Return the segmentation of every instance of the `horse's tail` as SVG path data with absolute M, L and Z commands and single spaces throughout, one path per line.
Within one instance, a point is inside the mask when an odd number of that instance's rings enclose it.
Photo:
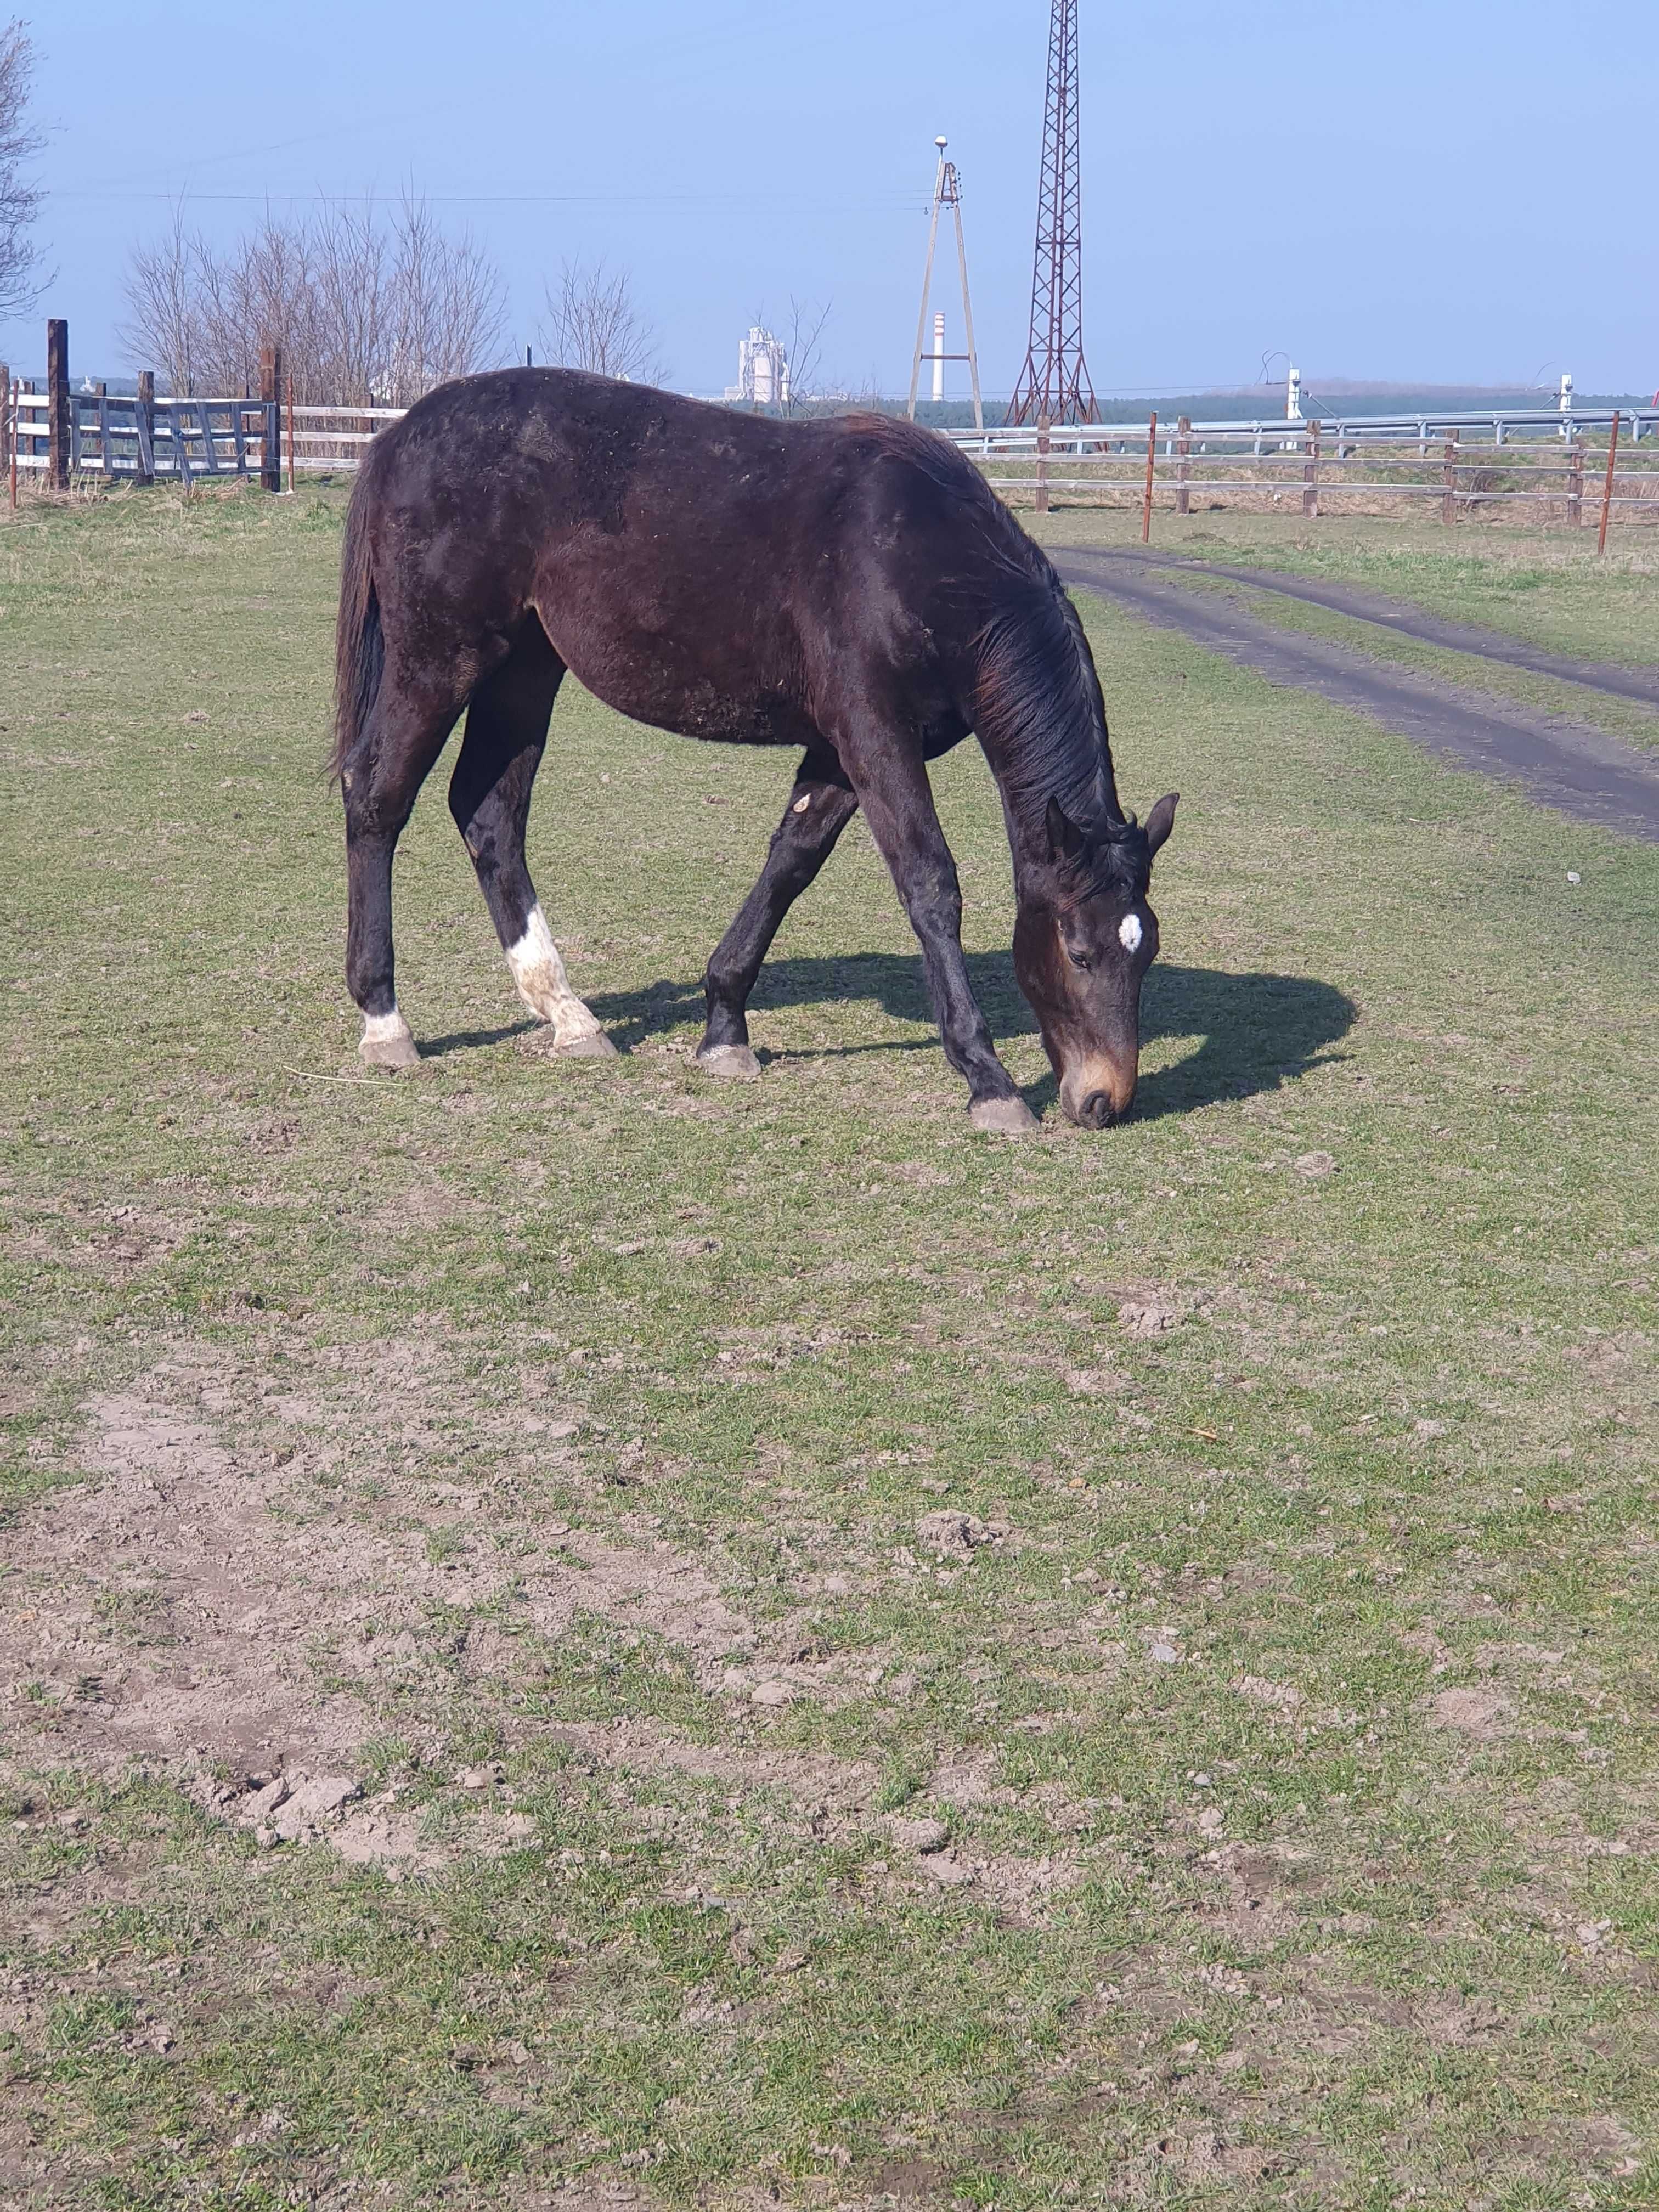
M 359 742 L 378 692 L 384 665 L 384 640 L 369 545 L 368 513 L 371 503 L 370 471 L 366 465 L 359 473 L 349 507 L 343 550 L 341 588 L 337 633 L 335 738 L 329 764 L 331 776 L 341 776 Z

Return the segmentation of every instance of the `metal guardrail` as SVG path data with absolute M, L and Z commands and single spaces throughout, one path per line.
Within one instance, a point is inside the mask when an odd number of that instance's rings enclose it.
M 1332 446 L 1416 442 L 1425 450 L 1455 433 L 1462 442 L 1480 443 L 1479 433 L 1486 430 L 1493 447 L 1551 440 L 1565 442 L 1590 430 L 1610 430 L 1615 412 L 1620 416 L 1621 435 L 1634 443 L 1659 433 L 1659 409 L 1630 410 L 1576 408 L 1565 416 L 1556 410 L 1338 416 L 1290 420 L 1276 417 L 1188 422 L 1184 433 L 1198 442 L 1248 438 L 1257 454 L 1290 440 L 1298 445 L 1317 418 L 1321 436 Z M 1051 452 L 1105 447 L 1144 453 L 1152 424 L 1145 419 L 1138 423 L 1054 426 L 1048 434 Z M 990 457 L 1003 452 L 1035 452 L 1040 432 L 1030 427 L 945 432 L 962 450 Z M 1158 438 L 1172 448 L 1177 432 L 1174 422 L 1159 422 Z

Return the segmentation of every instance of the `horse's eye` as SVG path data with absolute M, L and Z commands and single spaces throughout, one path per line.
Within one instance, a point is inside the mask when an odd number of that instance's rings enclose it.
M 1087 971 L 1092 968 L 1093 963 L 1091 957 L 1086 951 L 1074 949 L 1068 945 L 1066 949 L 1068 959 L 1074 967 L 1081 970 Z

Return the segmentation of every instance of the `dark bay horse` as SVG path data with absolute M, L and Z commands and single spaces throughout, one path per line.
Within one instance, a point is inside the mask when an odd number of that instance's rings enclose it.
M 1142 827 L 1118 803 L 1100 687 L 1081 625 L 1051 566 L 967 459 L 937 434 L 877 416 L 781 422 L 574 372 L 523 368 L 477 376 L 436 389 L 368 447 L 346 525 L 337 646 L 336 768 L 344 793 L 349 870 L 348 983 L 366 1022 L 360 1052 L 371 1065 L 408 1066 L 417 1053 L 395 1000 L 392 914 L 392 853 L 421 786 L 464 709 L 467 721 L 448 796 L 521 997 L 571 1054 L 614 1049 L 569 984 L 526 866 L 526 823 L 556 690 L 567 668 L 599 699 L 635 720 L 696 738 L 800 747 L 803 760 L 761 876 L 708 963 L 701 1066 L 716 1076 L 755 1076 L 744 1006 L 776 930 L 860 806 L 916 933 L 947 1059 L 966 1081 L 975 1124 L 1012 1133 L 1035 1124 L 996 1053 L 963 963 L 957 874 L 933 804 L 925 763 L 975 732 L 1000 788 L 1018 901 L 1013 960 L 1073 1121 L 1101 1127 L 1128 1110 L 1137 1082 L 1140 982 L 1158 942 L 1147 898 L 1152 859 L 1170 830 L 1176 795 L 1159 799 Z

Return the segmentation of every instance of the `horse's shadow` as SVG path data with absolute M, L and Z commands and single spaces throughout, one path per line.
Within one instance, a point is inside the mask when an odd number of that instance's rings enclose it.
M 1194 1048 L 1170 1065 L 1145 1073 L 1134 1109 L 1138 1118 L 1152 1119 L 1277 1089 L 1334 1056 L 1329 1050 L 1352 1027 L 1358 1009 L 1342 990 L 1318 980 L 1271 973 L 1240 974 L 1158 963 L 1149 971 L 1142 1006 L 1142 1045 L 1161 1038 L 1195 1038 Z M 764 967 L 750 1002 L 751 1012 L 844 1000 L 874 1000 L 890 1018 L 931 1025 L 933 1022 L 918 956 L 871 953 L 826 958 L 785 958 Z M 592 996 L 588 1003 L 623 1050 L 667 1027 L 703 1016 L 702 984 L 663 979 L 641 990 Z M 1033 1035 L 1036 1024 L 1016 983 L 1008 954 L 968 954 L 969 979 L 995 1036 Z M 786 1049 L 769 1056 L 782 1060 L 938 1048 L 937 1035 L 879 1043 Z M 1053 1102 L 1054 1079 L 1047 1077 L 1029 1093 L 1038 1108 Z

